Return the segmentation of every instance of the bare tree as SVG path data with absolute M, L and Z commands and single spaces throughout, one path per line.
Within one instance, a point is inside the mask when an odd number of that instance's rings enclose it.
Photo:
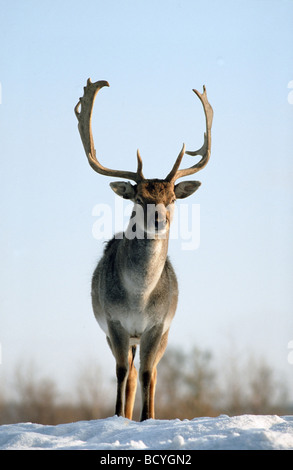
M 105 411 L 107 408 L 107 392 L 104 386 L 103 373 L 98 365 L 92 361 L 87 361 L 86 365 L 81 368 L 76 381 L 77 405 L 83 418 L 89 420 L 105 417 Z
M 271 414 L 278 413 L 286 408 L 288 404 L 288 393 L 286 383 L 278 380 L 275 370 L 264 359 L 251 354 L 243 358 L 243 354 L 235 354 L 226 360 L 223 368 L 224 382 L 222 380 L 221 395 L 219 401 L 219 405 L 223 412 L 231 415 L 247 413 L 258 414 Z
M 158 384 L 158 402 L 160 406 L 160 417 L 165 418 L 192 418 L 203 415 L 212 415 L 216 414 L 214 404 L 217 398 L 216 376 L 211 364 L 212 357 L 209 352 L 201 351 L 197 348 L 193 348 L 190 352 L 184 352 L 178 348 L 172 347 L 167 352 L 160 365 L 160 380 Z M 170 396 L 170 404 L 166 400 L 166 396 Z
M 47 378 L 39 378 L 38 375 L 39 375 L 35 365 L 31 363 L 24 365 L 18 365 L 15 376 L 15 388 L 17 400 L 18 414 L 20 420 L 37 422 L 44 424 L 54 424 L 55 420 L 55 413 L 57 398 L 57 391 L 55 382 L 51 379 Z

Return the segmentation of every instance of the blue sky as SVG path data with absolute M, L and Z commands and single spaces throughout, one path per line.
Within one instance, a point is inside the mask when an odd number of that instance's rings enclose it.
M 212 155 L 208 166 L 196 176 L 203 185 L 187 203 L 200 205 L 200 247 L 194 251 L 181 251 L 180 240 L 171 241 L 169 253 L 177 272 L 180 288 L 180 299 L 169 342 L 187 349 L 192 345 L 211 350 L 219 359 L 230 346 L 235 354 L 257 353 L 290 381 L 293 366 L 288 363 L 288 342 L 293 339 L 292 248 L 293 105 L 288 102 L 288 84 L 293 78 L 293 4 L 292 0 L 198 1 L 191 0 L 129 1 L 50 1 L 14 0 L 10 2 L 1 1 L 0 36 L 0 71 L 1 93 L 0 116 L 1 209 L 0 258 L 0 341 L 2 348 L 1 376 L 6 378 L 17 361 L 31 358 L 41 363 L 43 372 L 66 381 L 78 363 L 92 356 L 114 373 L 114 363 L 103 334 L 93 318 L 90 301 L 90 282 L 92 273 L 104 245 L 92 237 L 93 207 L 100 202 L 114 206 L 115 196 L 108 186 L 111 179 L 96 174 L 89 167 L 80 140 L 73 108 L 82 94 L 87 78 L 109 80 L 110 88 L 101 90 L 96 101 L 93 122 L 96 149 L 101 161 L 110 167 L 135 170 L 136 148 L 140 148 L 146 177 L 164 177 L 169 171 L 184 141 L 190 150 L 202 146 L 204 123 L 202 108 L 192 89 L 205 85 L 215 114 L 212 132 Z M 185 156 L 183 165 L 192 164 L 192 157 Z

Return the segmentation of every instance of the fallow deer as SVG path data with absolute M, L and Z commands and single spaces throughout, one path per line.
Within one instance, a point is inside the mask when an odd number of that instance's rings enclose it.
M 184 144 L 171 170 L 165 179 L 146 179 L 143 174 L 141 157 L 137 150 L 137 171 L 133 172 L 110 169 L 101 165 L 96 156 L 91 126 L 93 106 L 96 95 L 101 88 L 110 85 L 105 80 L 93 83 L 88 79 L 83 95 L 75 107 L 75 113 L 78 120 L 78 128 L 87 158 L 91 167 L 97 172 L 106 176 L 122 178 L 133 181 L 134 185 L 127 181 L 110 183 L 111 188 L 117 195 L 134 202 L 133 212 L 128 227 L 122 235 L 114 238 L 107 243 L 102 257 L 93 274 L 91 291 L 93 311 L 98 323 L 106 335 L 108 343 L 116 361 L 117 393 L 115 414 L 131 419 L 137 386 L 137 373 L 134 363 L 135 348 L 140 344 L 140 359 L 139 376 L 142 396 L 141 421 L 155 417 L 154 400 L 157 375 L 157 366 L 165 351 L 171 322 L 176 310 L 178 298 L 178 286 L 175 273 L 167 255 L 170 225 L 175 200 L 188 197 L 197 190 L 201 183 L 197 181 L 185 181 L 175 185 L 177 179 L 193 174 L 204 168 L 209 161 L 211 148 L 211 129 L 214 111 L 208 101 L 205 86 L 202 94 L 193 89 L 203 105 L 206 122 L 206 129 L 203 146 L 198 151 L 185 151 Z M 201 155 L 200 161 L 188 169 L 178 169 L 185 153 L 193 156 Z M 134 227 L 137 232 L 142 236 L 133 236 Z M 155 211 L 147 211 L 148 207 L 155 207 Z

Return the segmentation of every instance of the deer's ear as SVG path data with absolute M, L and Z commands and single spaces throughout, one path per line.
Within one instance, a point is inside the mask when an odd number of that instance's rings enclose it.
M 135 196 L 136 193 L 135 188 L 130 182 L 111 182 L 110 185 L 111 189 L 119 196 L 124 198 L 125 199 L 129 199 L 133 200 Z
M 199 187 L 202 184 L 198 181 L 185 181 L 175 185 L 174 189 L 175 193 L 177 199 L 182 199 L 187 197 L 194 193 Z

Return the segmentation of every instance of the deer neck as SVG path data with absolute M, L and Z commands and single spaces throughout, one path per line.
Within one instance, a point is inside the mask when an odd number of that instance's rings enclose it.
M 141 239 L 135 238 L 131 240 L 125 237 L 120 245 L 120 249 L 118 254 L 120 275 L 123 285 L 127 292 L 134 294 L 138 297 L 146 300 L 159 282 L 165 265 L 168 249 L 168 242 L 169 234 L 166 234 L 164 239 Z

